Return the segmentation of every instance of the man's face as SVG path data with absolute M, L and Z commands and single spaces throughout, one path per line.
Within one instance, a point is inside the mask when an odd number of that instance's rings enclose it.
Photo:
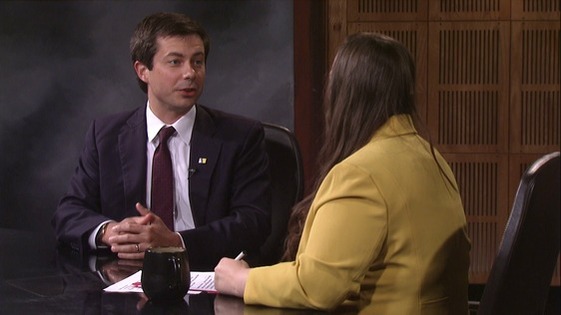
M 134 63 L 138 76 L 148 85 L 148 97 L 152 111 L 162 120 L 167 123 L 172 123 L 191 109 L 202 93 L 204 85 L 206 70 L 204 45 L 202 39 L 196 34 L 183 37 L 176 36 L 157 39 L 157 51 L 153 58 L 153 66 L 152 71 L 139 62 Z

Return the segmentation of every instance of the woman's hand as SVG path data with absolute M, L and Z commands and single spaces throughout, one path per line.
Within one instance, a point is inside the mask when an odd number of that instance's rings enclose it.
M 243 298 L 246 282 L 250 269 L 247 263 L 242 260 L 236 260 L 228 258 L 222 258 L 215 268 L 215 288 L 219 293 L 231 295 Z

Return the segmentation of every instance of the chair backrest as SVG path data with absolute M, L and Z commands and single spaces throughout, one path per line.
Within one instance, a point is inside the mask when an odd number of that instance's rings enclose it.
M 277 263 L 282 255 L 284 242 L 287 230 L 287 224 L 293 206 L 302 198 L 304 187 L 303 167 L 302 163 L 301 154 L 297 141 L 293 133 L 288 129 L 284 127 L 268 123 L 263 123 L 265 138 L 266 150 L 268 154 L 272 193 L 272 230 L 270 235 L 261 248 L 261 261 L 265 264 L 270 264 Z
M 536 161 L 526 170 L 521 179 L 508 222 L 500 245 L 498 254 L 494 262 L 480 302 L 478 314 L 543 314 L 545 307 L 552 277 L 560 250 L 560 197 L 561 193 L 560 182 L 560 155 L 558 151 L 544 156 Z

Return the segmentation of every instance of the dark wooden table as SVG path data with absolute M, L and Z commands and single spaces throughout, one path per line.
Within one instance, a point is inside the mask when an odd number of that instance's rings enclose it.
M 154 304 L 146 300 L 142 294 L 134 293 L 110 293 L 102 291 L 105 287 L 132 274 L 141 268 L 141 261 L 118 260 L 112 255 L 93 255 L 82 257 L 76 252 L 56 247 L 53 240 L 29 232 L 0 228 L 0 314 L 26 315 L 31 314 L 234 314 L 323 314 L 318 311 L 282 309 L 243 305 L 242 299 L 212 294 L 199 294 L 186 296 L 185 300 L 176 303 Z

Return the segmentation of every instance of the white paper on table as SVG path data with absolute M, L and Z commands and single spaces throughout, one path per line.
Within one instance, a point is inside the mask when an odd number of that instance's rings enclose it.
M 196 294 L 202 292 L 216 293 L 214 285 L 214 272 L 190 272 L 191 279 L 189 293 L 190 294 Z M 124 279 L 111 285 L 104 289 L 104 291 L 109 292 L 113 292 L 124 293 L 133 292 L 142 293 L 141 278 L 142 271 L 141 270 Z
M 141 269 L 139 271 L 126 278 L 111 285 L 104 289 L 104 291 L 109 292 L 135 292 L 142 293 L 143 291 L 141 285 Z
M 206 292 L 217 293 L 214 284 L 214 276 L 215 276 L 214 272 L 190 272 L 191 279 L 190 286 L 190 291 L 197 291 Z

